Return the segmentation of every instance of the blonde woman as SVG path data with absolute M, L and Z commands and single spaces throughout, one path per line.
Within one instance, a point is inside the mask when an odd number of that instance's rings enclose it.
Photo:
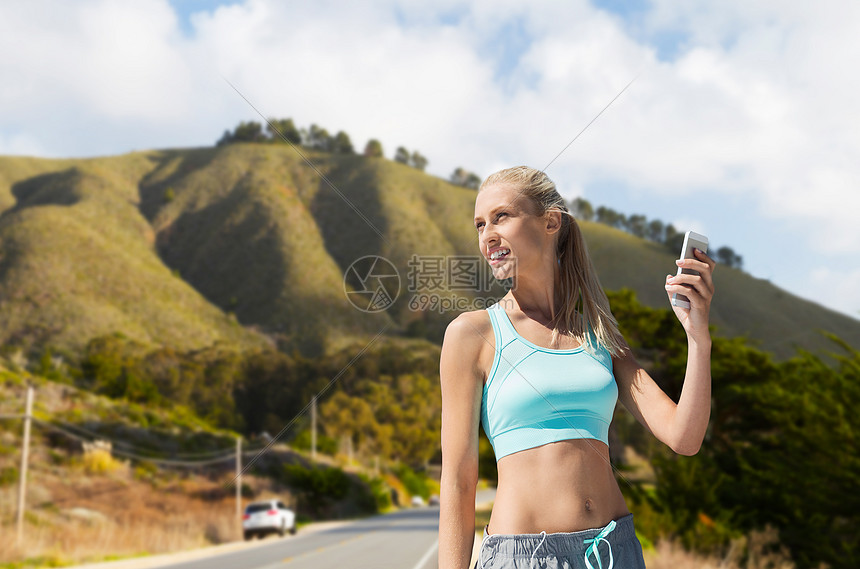
M 483 182 L 476 197 L 474 221 L 480 249 L 497 279 L 512 278 L 513 287 L 498 303 L 487 309 L 463 313 L 447 327 L 440 360 L 442 395 L 442 464 L 439 569 L 467 569 L 474 541 L 475 492 L 478 475 L 478 437 L 481 422 L 493 446 L 498 466 L 498 486 L 491 517 L 485 530 L 477 566 L 484 569 L 532 567 L 640 568 L 645 566 L 630 514 L 613 473 L 608 450 L 608 430 L 616 400 L 620 400 L 639 422 L 677 453 L 691 455 L 698 451 L 707 427 L 710 410 L 710 358 L 709 309 L 714 290 L 712 275 L 715 263 L 701 251 L 678 266 L 698 271 L 699 275 L 666 276 L 666 294 L 682 293 L 690 299 L 691 309 L 673 308 L 687 335 L 689 350 L 683 389 L 678 404 L 674 403 L 635 360 L 618 328 L 589 257 L 579 227 L 552 182 L 543 172 L 522 166 L 499 171 Z

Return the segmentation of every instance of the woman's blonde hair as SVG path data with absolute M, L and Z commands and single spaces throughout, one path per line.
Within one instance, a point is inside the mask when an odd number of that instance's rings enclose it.
M 561 301 L 559 310 L 555 311 L 551 323 L 553 329 L 551 343 L 556 346 L 559 335 L 569 335 L 575 337 L 590 350 L 602 345 L 613 355 L 622 355 L 626 350 L 626 344 L 618 329 L 618 324 L 611 312 L 608 300 L 600 283 L 578 224 L 551 180 L 544 172 L 524 166 L 519 166 L 502 170 L 491 175 L 481 184 L 479 191 L 488 186 L 502 184 L 511 186 L 520 192 L 518 196 L 526 198 L 532 203 L 536 216 L 541 217 L 548 211 L 560 211 L 562 224 L 558 234 L 556 255 L 559 261 L 559 279 L 556 285 L 556 297 Z

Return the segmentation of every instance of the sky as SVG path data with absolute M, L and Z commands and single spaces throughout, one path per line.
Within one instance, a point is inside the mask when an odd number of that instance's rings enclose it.
M 745 271 L 795 294 L 860 319 L 860 75 L 854 71 L 860 58 L 860 1 L 705 0 L 435 1 L 402 0 L 285 2 L 274 0 L 217 1 L 203 0 L 29 0 L 25 2 L 0 1 L 0 155 L 79 157 L 114 155 L 137 150 L 211 145 L 239 122 L 261 118 L 226 82 L 230 82 L 265 115 L 347 132 L 358 150 L 371 138 L 380 139 L 389 158 L 400 145 L 428 157 L 427 172 L 447 179 L 459 165 L 483 177 L 503 167 L 524 164 L 547 170 L 565 198 L 581 197 L 629 215 L 639 214 L 709 235 L 713 249 L 726 244 L 743 257 Z M 550 161 L 632 80 L 630 87 L 550 166 Z

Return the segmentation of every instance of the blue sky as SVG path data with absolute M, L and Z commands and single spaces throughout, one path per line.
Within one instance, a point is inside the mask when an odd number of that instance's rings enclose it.
M 360 148 L 368 138 L 380 138 L 388 156 L 401 144 L 430 158 L 428 172 L 445 178 L 459 165 L 483 175 L 512 164 L 543 166 L 635 76 L 638 80 L 548 170 L 565 197 L 583 196 L 593 203 L 706 232 L 715 246 L 727 245 L 743 256 L 747 272 L 858 319 L 860 310 L 860 225 L 854 220 L 860 196 L 860 79 L 848 72 L 860 58 L 860 2 L 823 0 L 811 8 L 798 0 L 750 3 L 741 0 L 672 2 L 668 0 L 538 2 L 381 0 L 368 3 L 175 0 L 81 0 L 75 3 L 35 0 L 0 5 L 0 117 L 0 153 L 51 157 L 109 155 L 141 149 L 209 145 L 240 121 L 259 118 L 222 79 L 227 77 L 265 114 L 348 132 Z
M 223 6 L 228 6 L 242 3 L 236 0 L 171 0 L 169 4 L 175 12 L 178 19 L 179 27 L 183 34 L 190 37 L 194 36 L 194 28 L 192 22 L 192 15 L 199 13 L 210 13 Z

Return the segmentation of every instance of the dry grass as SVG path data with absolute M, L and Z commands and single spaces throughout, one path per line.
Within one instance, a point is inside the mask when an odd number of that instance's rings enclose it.
M 28 487 L 28 504 L 23 543 L 17 545 L 14 521 L 16 486 L 0 488 L 0 509 L 4 513 L 0 530 L 0 567 L 55 566 L 192 549 L 241 539 L 240 523 L 236 516 L 235 500 L 231 490 L 218 481 L 199 476 L 156 482 L 137 480 L 125 470 L 102 474 L 89 474 L 81 467 L 78 472 L 66 477 L 40 474 L 40 482 Z M 263 489 L 266 481 L 256 480 L 251 483 Z M 259 496 L 266 497 L 264 489 Z
M 15 533 L 10 525 L 0 538 L 0 557 L 7 563 L 25 563 L 29 560 L 36 566 L 46 564 L 61 565 L 191 549 L 237 539 L 239 534 L 235 521 L 235 516 L 226 514 L 206 515 L 190 512 L 166 516 L 164 520 L 139 519 L 132 513 L 122 520 L 94 521 L 75 520 L 60 524 L 45 525 L 29 523 L 25 530 L 25 538 L 20 547 L 15 542 Z
M 733 541 L 724 556 L 707 556 L 686 550 L 675 541 L 667 540 L 660 541 L 654 549 L 645 551 L 645 558 L 648 569 L 796 569 L 785 547 L 778 547 L 778 535 L 775 529 L 769 528 L 763 531 L 754 531 L 748 537 Z

